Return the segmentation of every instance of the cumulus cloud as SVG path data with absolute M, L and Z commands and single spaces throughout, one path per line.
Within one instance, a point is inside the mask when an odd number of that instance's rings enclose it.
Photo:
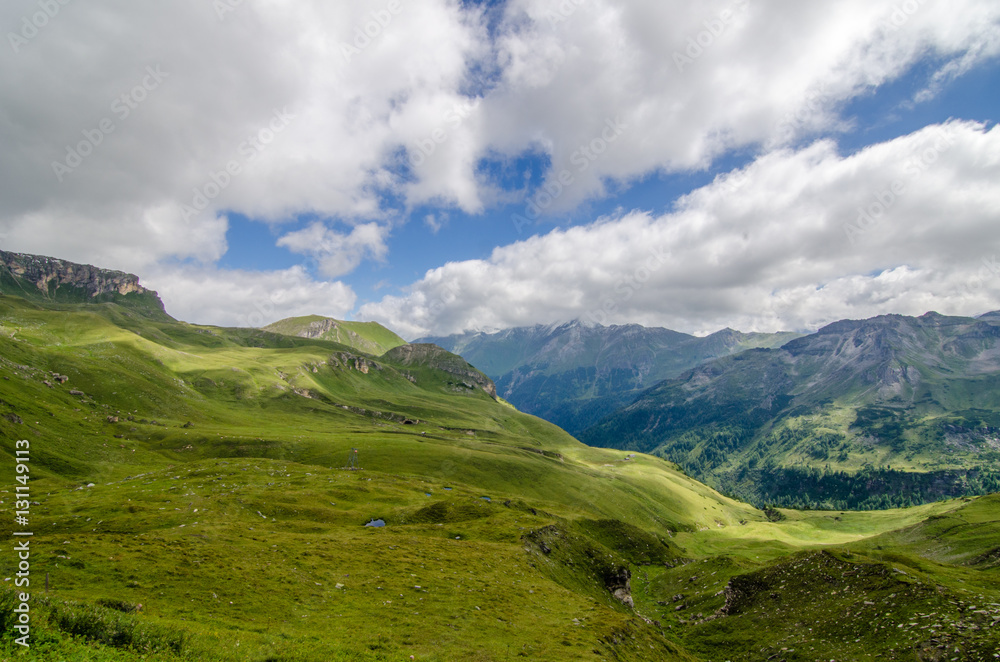
M 780 149 L 681 198 L 674 212 L 657 217 L 637 211 L 542 235 L 496 249 L 489 259 L 450 263 L 429 271 L 402 296 L 389 296 L 360 308 L 362 317 L 382 320 L 408 337 L 580 319 L 601 323 L 635 322 L 700 333 L 728 326 L 748 330 L 812 329 L 827 322 L 891 312 L 918 314 L 934 309 L 944 313 L 972 314 L 1000 307 L 1000 269 L 991 277 L 1000 245 L 995 226 L 1000 210 L 1000 129 L 969 122 L 954 122 L 927 128 L 843 157 L 831 140 L 821 140 L 799 150 Z
M 1000 5 L 969 0 L 957 6 L 923 2 L 869 2 L 865 0 L 782 4 L 734 0 L 709 4 L 659 1 L 619 3 L 597 1 L 558 3 L 547 0 L 516 0 L 508 4 L 507 32 L 497 41 L 504 81 L 485 101 L 483 112 L 490 135 L 485 140 L 500 152 L 516 153 L 531 144 L 552 158 L 546 182 L 560 194 L 546 206 L 548 211 L 570 210 L 584 199 L 605 196 L 607 181 L 629 181 L 652 171 L 673 172 L 706 167 L 717 157 L 733 148 L 790 144 L 811 134 L 848 128 L 851 120 L 838 114 L 844 103 L 902 75 L 921 59 L 932 57 L 944 62 L 932 86 L 1000 52 Z M 607 120 L 616 118 L 627 128 L 614 143 L 600 144 Z M 555 186 L 563 171 L 573 176 L 572 186 Z M 591 144 L 602 152 L 586 153 Z
M 286 234 L 278 240 L 277 244 L 287 248 L 293 252 L 310 256 L 317 259 L 320 271 L 326 276 L 337 277 L 351 273 L 366 257 L 383 261 L 389 249 L 385 242 L 390 228 L 373 222 L 355 226 L 348 234 L 339 233 L 329 228 L 321 222 L 315 222 L 304 229 Z
M 24 27 L 39 10 L 36 0 L 13 0 L 0 4 L 0 22 L 10 29 L 0 62 L 0 234 L 6 249 L 43 253 L 143 272 L 188 260 L 210 270 L 225 252 L 229 213 L 277 225 L 310 214 L 345 224 L 344 232 L 310 228 L 328 249 L 320 261 L 327 278 L 346 274 L 363 259 L 384 259 L 385 235 L 405 210 L 433 207 L 426 231 L 437 232 L 449 208 L 479 214 L 515 193 L 493 179 L 483 160 L 507 162 L 531 152 L 548 164 L 542 177 L 549 196 L 539 210 L 557 213 L 608 193 L 608 185 L 658 173 L 703 168 L 735 149 L 768 151 L 802 143 L 802 138 L 850 127 L 851 118 L 840 115 L 845 104 L 904 74 L 921 61 L 938 66 L 914 100 L 928 99 L 946 83 L 1000 52 L 1000 5 L 990 0 L 956 0 L 948 4 L 913 0 L 855 0 L 783 4 L 726 0 L 697 4 L 678 0 L 510 0 L 498 8 L 451 0 L 394 3 L 248 0 L 220 13 L 219 4 L 200 1 L 70 3 L 32 32 Z M 483 320 L 526 316 L 483 311 Z M 300 245 L 286 232 L 288 249 Z
M 278 224 L 306 212 L 360 224 L 385 217 L 381 193 L 404 190 L 396 170 L 400 145 L 413 143 L 439 120 L 431 110 L 467 99 L 460 91 L 470 62 L 482 47 L 476 15 L 452 0 L 399 4 L 395 14 L 368 2 L 246 2 L 219 16 L 211 3 L 184 0 L 166 5 L 112 0 L 99 4 L 67 5 L 15 51 L 6 44 L 0 55 L 0 143 L 0 228 L 9 249 L 28 250 L 45 243 L 22 229 L 39 223 L 57 225 L 63 230 L 46 252 L 71 244 L 104 257 L 108 252 L 104 235 L 117 237 L 118 249 L 152 265 L 164 255 L 212 261 L 222 246 L 215 237 L 195 250 L 181 240 L 151 250 L 148 218 L 155 216 L 160 235 L 186 237 L 193 223 L 219 228 L 219 217 L 231 211 Z M 15 27 L 40 10 L 33 0 L 16 0 L 0 6 L 0 23 Z
M 340 282 L 326 282 L 313 280 L 302 267 L 296 266 L 286 270 L 265 272 L 188 266 L 177 268 L 156 268 L 142 274 L 143 285 L 158 292 L 168 313 L 176 318 L 196 323 L 246 327 L 259 327 L 286 317 L 317 314 L 343 319 L 355 306 L 356 296 L 350 287 Z
M 227 210 L 278 223 L 301 211 L 368 223 L 385 215 L 383 193 L 398 196 L 409 205 L 434 202 L 478 213 L 496 195 L 495 184 L 477 170 L 483 157 L 538 151 L 551 158 L 550 180 L 569 168 L 576 178 L 554 205 L 564 209 L 604 192 L 607 180 L 628 180 L 653 171 L 699 168 L 732 147 L 775 144 L 839 125 L 838 105 L 900 75 L 922 57 L 944 62 L 931 87 L 999 52 L 1000 6 L 987 0 L 956 0 L 957 4 L 858 0 L 780 5 L 735 0 L 705 4 L 658 0 L 630 2 L 510 0 L 492 34 L 476 4 L 447 0 L 393 4 L 397 11 L 359 0 L 335 3 L 250 0 L 221 15 L 211 3 L 184 0 L 163 5 L 112 0 L 98 5 L 66 6 L 30 39 L 0 56 L 0 138 L 6 148 L 0 156 L 0 221 L 6 226 L 42 217 L 57 218 L 71 208 L 81 221 L 68 228 L 84 246 L 94 225 L 115 226 L 134 247 L 144 239 L 128 229 L 154 209 L 182 232 L 194 209 L 207 224 Z M 39 9 L 32 0 L 15 0 L 0 7 L 3 24 L 16 26 Z M 600 146 L 608 120 L 628 127 L 613 144 Z M 602 150 L 598 159 L 579 152 L 593 145 Z M 88 151 L 76 166 L 73 151 Z

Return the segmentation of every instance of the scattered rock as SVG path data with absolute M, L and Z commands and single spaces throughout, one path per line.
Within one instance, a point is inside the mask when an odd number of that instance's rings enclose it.
M 9 413 L 4 416 L 5 419 L 14 424 L 19 424 L 17 425 L 23 424 L 23 420 L 17 415 L 13 413 Z
M 634 608 L 634 604 L 630 588 L 630 579 L 631 575 L 630 570 L 626 567 L 619 567 L 614 569 L 610 575 L 605 577 L 605 585 L 615 598 L 630 608 Z

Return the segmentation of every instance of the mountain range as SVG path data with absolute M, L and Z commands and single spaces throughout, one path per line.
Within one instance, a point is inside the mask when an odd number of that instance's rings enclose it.
M 650 328 L 637 325 L 604 326 L 577 321 L 567 324 L 516 328 L 490 333 L 475 332 L 441 337 L 424 337 L 417 342 L 430 342 L 461 355 L 496 381 L 499 394 L 521 410 L 543 418 L 574 434 L 581 432 L 612 412 L 631 402 L 646 389 L 710 359 L 733 354 L 750 348 L 775 347 L 801 335 L 796 333 L 742 333 L 728 328 L 702 338 L 662 328 Z
M 1000 467 L 1000 316 L 993 312 L 978 319 L 946 316 L 931 312 L 919 317 L 885 315 L 866 320 L 843 320 L 773 349 L 755 349 L 707 362 L 644 392 L 636 401 L 610 415 L 578 436 L 588 444 L 657 453 L 682 465 L 692 475 L 758 503 L 768 501 L 830 507 L 900 504 L 999 488 L 997 471 Z

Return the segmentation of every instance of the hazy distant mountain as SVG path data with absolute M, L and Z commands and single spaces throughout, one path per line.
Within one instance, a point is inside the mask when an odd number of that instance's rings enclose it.
M 802 472 L 809 469 L 850 473 L 887 467 L 906 472 L 964 470 L 923 477 L 950 481 L 971 479 L 965 470 L 979 466 L 996 469 L 1000 460 L 1000 316 L 992 314 L 976 319 L 928 313 L 918 318 L 890 315 L 859 321 L 843 320 L 775 349 L 757 349 L 712 361 L 653 387 L 634 403 L 614 413 L 578 436 L 591 445 L 656 452 L 681 464 L 693 475 L 757 501 L 775 497 L 805 496 L 813 488 L 827 494 L 811 494 L 817 500 L 847 498 L 859 487 L 848 480 L 827 480 L 825 486 Z M 869 481 L 864 492 L 876 496 L 885 490 Z M 923 486 L 948 495 L 949 485 Z M 893 475 L 886 480 L 906 480 Z M 918 482 L 909 487 L 921 491 Z
M 738 332 L 728 328 L 703 338 L 661 328 L 649 328 L 638 325 L 605 326 L 573 322 L 568 324 L 514 328 L 493 333 L 470 333 L 421 339 L 417 342 L 431 342 L 460 355 L 495 380 L 499 395 L 523 411 L 537 415 L 571 432 L 581 431 L 618 408 L 630 402 L 645 389 L 707 360 L 732 354 L 749 348 L 778 346 L 801 335 L 792 333 L 767 334 Z

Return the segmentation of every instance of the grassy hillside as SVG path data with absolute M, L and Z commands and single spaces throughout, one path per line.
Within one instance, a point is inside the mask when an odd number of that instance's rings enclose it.
M 602 543 L 585 522 L 597 521 L 667 540 L 676 531 L 761 517 L 757 511 L 715 493 L 654 458 L 625 461 L 622 453 L 587 448 L 550 424 L 518 412 L 478 388 L 455 390 L 454 375 L 423 359 L 418 367 L 358 354 L 344 345 L 266 333 L 153 321 L 111 304 L 56 311 L 9 296 L 0 298 L 0 427 L 10 468 L 15 438 L 31 441 L 35 505 L 34 577 L 50 576 L 49 625 L 59 630 L 62 611 L 96 609 L 102 619 L 120 618 L 99 604 L 144 605 L 133 619 L 187 636 L 183 649 L 212 660 L 282 654 L 289 659 L 379 659 L 404 653 L 437 660 L 473 654 L 489 660 L 523 651 L 545 659 L 600 659 L 625 632 L 668 656 L 678 649 L 636 617 L 604 587 L 602 569 L 628 568 L 628 557 Z M 600 550 L 601 568 L 577 578 L 524 551 L 523 535 L 544 526 L 578 534 L 580 550 Z M 361 471 L 342 470 L 355 447 Z M 363 526 L 374 518 L 387 523 L 381 530 Z M 591 621 L 587 629 L 572 625 L 572 617 Z M 371 616 L 376 609 L 386 620 L 373 626 Z
M 378 356 L 395 347 L 406 344 L 406 341 L 385 327 L 375 322 L 342 321 L 316 315 L 287 318 L 263 327 L 263 330 L 284 335 L 331 341 L 350 347 L 358 351 Z
M 682 465 L 692 475 L 761 505 L 768 503 L 839 508 L 884 507 L 1000 490 L 1000 324 L 986 319 L 947 317 L 931 313 L 920 317 L 885 316 L 862 321 L 842 321 L 776 349 L 757 349 L 716 360 L 649 389 L 640 399 L 579 435 L 590 444 L 657 453 Z
M 31 448 L 32 648 L 23 652 L 10 634 L 15 603 L 8 588 L 0 593 L 0 658 L 35 660 L 478 660 L 690 660 L 811 659 L 780 650 L 803 629 L 775 617 L 760 627 L 771 594 L 798 601 L 816 577 L 853 571 L 830 563 L 866 563 L 875 568 L 856 587 L 857 601 L 883 595 L 880 574 L 898 567 L 934 590 L 924 603 L 919 592 L 902 607 L 887 608 L 881 624 L 904 627 L 892 638 L 867 638 L 857 650 L 901 655 L 924 641 L 906 626 L 919 611 L 953 601 L 987 611 L 953 612 L 967 636 L 969 660 L 1000 641 L 987 624 L 1000 600 L 993 554 L 1000 510 L 995 498 L 876 513 L 764 512 L 721 495 L 656 457 L 587 447 L 546 421 L 520 413 L 482 388 L 460 386 L 464 361 L 437 348 L 410 345 L 377 358 L 338 343 L 243 329 L 222 329 L 149 318 L 114 303 L 54 307 L 0 296 L 0 432 L 8 481 L 0 490 L 0 501 L 12 500 L 13 442 L 28 439 Z M 820 593 L 808 613 L 829 625 L 815 630 L 813 647 L 833 651 L 843 635 L 840 610 L 855 605 Z M 793 570 L 799 582 L 754 593 L 755 579 Z M 952 558 L 926 550 L 930 539 L 963 550 Z M 17 559 L 10 553 L 0 556 L 3 577 L 12 577 Z M 943 516 L 969 523 L 967 527 L 934 528 Z M 358 470 L 345 469 L 355 448 Z M 824 659 L 863 659 L 831 653 Z

